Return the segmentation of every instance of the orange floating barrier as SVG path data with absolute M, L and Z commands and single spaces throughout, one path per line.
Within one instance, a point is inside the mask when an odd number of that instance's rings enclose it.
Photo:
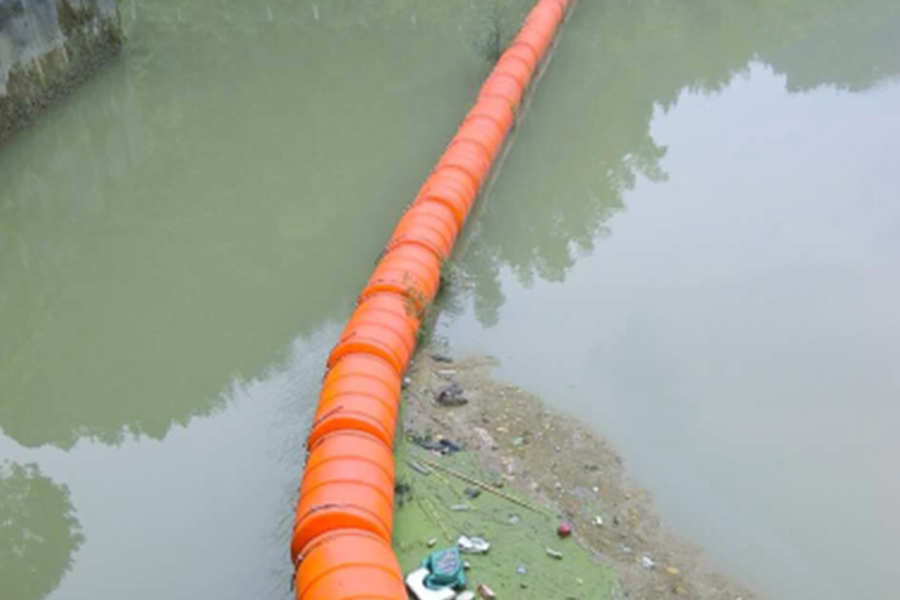
M 352 530 L 341 530 L 321 536 L 309 545 L 297 570 L 295 587 L 298 600 L 407 600 L 408 598 L 398 563 L 389 543 L 366 531 Z
M 531 25 L 546 28 L 546 33 L 551 36 L 562 20 L 564 16 L 564 9 L 558 4 L 554 3 L 544 4 L 542 3 L 529 13 L 525 21 L 525 25 Z
M 458 230 L 462 227 L 470 209 L 477 195 L 477 190 L 473 184 L 472 178 L 466 173 L 454 167 L 446 166 L 438 169 L 429 179 L 427 184 L 414 202 L 414 206 L 429 201 L 441 204 L 451 210 L 455 217 Z
M 414 243 L 419 244 L 432 251 L 442 261 L 448 257 L 453 247 L 460 228 L 456 214 L 444 204 L 435 202 L 416 202 L 404 215 L 399 222 L 386 248 L 390 250 L 404 243 Z
M 397 294 L 387 293 L 371 295 L 359 302 L 357 308 L 345 328 L 342 338 L 352 334 L 357 326 L 370 324 L 388 326 L 403 335 L 414 337 L 420 325 L 420 320 L 407 299 Z
M 531 78 L 533 73 L 533 66 L 525 59 L 518 55 L 505 54 L 497 64 L 496 72 L 505 74 L 514 78 L 521 86 L 526 87 Z
M 387 326 L 367 323 L 357 326 L 352 332 L 341 339 L 329 355 L 328 366 L 332 366 L 345 356 L 354 353 L 364 353 L 380 357 L 387 361 L 400 373 L 404 371 L 410 357 L 408 336 Z
M 552 41 L 540 27 L 526 24 L 516 37 L 514 42 L 524 44 L 532 48 L 538 56 L 543 56 Z
M 481 96 L 478 101 L 472 108 L 469 113 L 467 118 L 482 117 L 493 120 L 504 132 L 504 136 L 510 130 L 515 119 L 515 109 L 507 99 L 495 97 L 485 97 Z
M 477 100 L 413 202 L 399 222 L 339 340 L 329 356 L 318 405 L 308 440 L 309 454 L 299 496 L 290 553 L 297 566 L 295 585 L 297 600 L 408 600 L 400 567 L 390 545 L 393 524 L 394 468 L 392 449 L 396 430 L 403 374 L 413 354 L 422 317 L 439 290 L 443 260 L 447 259 L 502 146 L 516 119 L 518 108 L 572 0 L 540 0 L 529 14 L 523 26 L 482 87 Z
M 488 79 L 483 86 L 481 92 L 481 97 L 496 97 L 501 98 L 509 102 L 512 107 L 517 108 L 520 102 L 524 92 L 524 87 L 513 75 L 502 72 L 494 72 Z
M 530 71 L 533 75 L 540 60 L 538 55 L 532 47 L 526 44 L 520 43 L 514 40 L 507 51 L 503 55 L 500 59 L 509 58 L 516 58 L 522 60 L 525 64 L 529 66 Z
M 466 140 L 470 140 L 481 145 L 489 156 L 494 157 L 496 156 L 503 144 L 506 133 L 495 120 L 482 117 L 477 117 L 466 119 L 454 139 Z M 520 61 L 517 65 L 525 68 Z
M 393 386 L 367 374 L 349 374 L 338 379 L 326 382 L 320 395 L 319 408 L 328 409 L 338 402 L 350 397 L 361 397 L 380 403 L 396 417 L 398 410 L 400 393 L 394 390 Z M 348 354 L 335 362 L 335 366 L 346 360 L 360 356 L 369 356 L 361 352 L 360 354 Z
M 310 451 L 302 482 L 291 549 L 294 560 L 302 553 L 307 544 L 321 534 L 340 529 L 359 529 L 371 532 L 389 542 L 392 530 L 394 482 L 393 457 L 390 449 L 374 437 L 355 431 L 333 433 L 320 439 Z
M 441 261 L 431 252 L 414 244 L 403 244 L 386 252 L 363 291 L 360 299 L 367 298 L 375 294 L 387 292 L 399 294 L 408 298 L 415 312 L 420 312 L 434 299 L 440 281 Z
M 462 140 L 456 140 L 450 144 L 438 163 L 438 168 L 445 167 L 454 167 L 469 175 L 476 188 L 480 187 L 490 170 L 492 163 L 492 158 L 479 144 Z
M 401 389 L 401 377 L 389 363 L 375 356 L 364 354 L 359 354 L 346 357 L 328 370 L 323 380 L 323 389 L 346 377 L 361 377 L 372 380 L 382 385 L 391 395 L 399 396 Z
M 393 447 L 396 430 L 396 412 L 391 410 L 383 403 L 366 396 L 354 395 L 346 395 L 335 398 L 327 404 L 320 404 L 314 418 L 309 437 L 308 444 L 313 445 L 323 437 L 336 432 L 345 431 L 356 431 L 373 436 L 389 447 Z

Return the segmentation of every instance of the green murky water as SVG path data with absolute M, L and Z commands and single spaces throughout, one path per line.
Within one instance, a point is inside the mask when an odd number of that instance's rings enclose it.
M 291 596 L 287 544 L 302 464 L 301 444 L 313 409 L 325 357 L 394 224 L 421 184 L 490 68 L 481 47 L 494 17 L 461 2 L 330 2 L 142 1 L 122 5 L 130 36 L 127 53 L 0 151 L 0 596 L 7 600 L 111 598 L 282 598 Z M 502 31 L 520 20 L 525 1 L 496 13 Z
M 455 261 L 458 277 L 469 289 L 450 298 L 438 331 L 459 351 L 489 352 L 503 360 L 500 376 L 542 394 L 548 401 L 584 419 L 620 447 L 630 471 L 656 495 L 665 519 L 704 548 L 714 563 L 774 600 L 896 597 L 896 557 L 900 551 L 900 443 L 897 437 L 900 345 L 900 245 L 897 238 L 900 138 L 900 4 L 892 1 L 637 2 L 580 2 L 499 179 Z
M 122 4 L 130 35 L 127 53 L 0 152 L 0 597 L 10 600 L 108 598 L 289 598 L 287 539 L 302 461 L 300 444 L 311 414 L 325 355 L 399 213 L 413 196 L 489 70 L 483 58 L 494 10 L 462 1 L 270 2 L 139 0 Z M 505 374 L 584 418 L 619 445 L 637 477 L 657 494 L 667 518 L 709 550 L 717 564 L 775 598 L 887 598 L 899 532 L 896 425 L 897 293 L 897 187 L 900 11 L 892 0 L 672 2 L 582 0 L 500 177 L 455 260 L 471 291 L 450 299 L 440 330 L 459 349 L 488 350 L 504 359 Z M 518 21 L 529 1 L 515 0 L 497 15 L 502 31 Z

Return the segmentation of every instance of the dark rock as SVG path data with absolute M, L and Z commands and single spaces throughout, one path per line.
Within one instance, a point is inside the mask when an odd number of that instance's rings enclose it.
M 464 397 L 464 391 L 459 384 L 454 382 L 438 391 L 436 398 L 437 403 L 442 406 L 449 407 L 461 406 L 466 404 L 470 401 Z
M 470 487 L 465 489 L 463 493 L 467 498 L 472 499 L 476 498 L 481 495 L 481 490 L 477 488 Z

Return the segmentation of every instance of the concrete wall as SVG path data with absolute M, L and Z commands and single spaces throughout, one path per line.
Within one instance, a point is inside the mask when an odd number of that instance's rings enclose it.
M 0 143 L 25 124 L 51 99 L 65 92 L 71 84 L 82 78 L 121 48 L 123 36 L 116 0 L 0 0 Z

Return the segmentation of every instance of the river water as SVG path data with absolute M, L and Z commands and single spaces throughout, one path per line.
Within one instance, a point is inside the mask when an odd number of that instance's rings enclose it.
M 896 598 L 900 533 L 900 303 L 900 202 L 900 4 L 887 0 L 859 2 L 652 2 L 610 3 L 580 2 L 497 182 L 455 261 L 456 277 L 465 291 L 449 297 L 438 331 L 457 351 L 493 354 L 503 361 L 499 374 L 590 424 L 618 446 L 632 475 L 655 495 L 665 520 L 705 549 L 714 563 L 771 599 Z
M 493 30 L 508 36 L 530 2 L 366 1 L 349 3 L 139 0 L 122 4 L 130 36 L 126 53 L 0 151 L 0 597 L 10 600 L 108 598 L 290 598 L 287 540 L 302 463 L 302 441 L 313 410 L 325 356 L 392 227 L 473 99 L 486 72 Z M 437 330 L 457 352 L 487 352 L 502 358 L 500 376 L 536 391 L 616 442 L 636 479 L 656 495 L 666 521 L 703 547 L 716 565 L 772 598 L 890 598 L 900 535 L 897 424 L 898 293 L 897 160 L 900 156 L 900 10 L 892 0 L 634 2 L 580 1 L 494 188 L 484 198 L 451 267 L 461 284 L 446 298 Z

